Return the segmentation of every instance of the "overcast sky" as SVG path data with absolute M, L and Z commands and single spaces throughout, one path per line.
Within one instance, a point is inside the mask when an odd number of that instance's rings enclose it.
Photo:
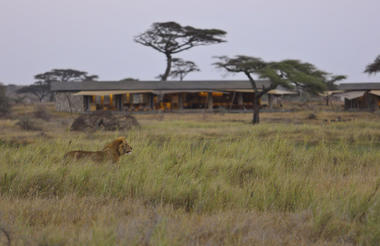
M 236 55 L 241 54 L 260 57 L 268 61 L 291 58 L 313 63 L 319 68 L 331 73 L 348 75 L 346 82 L 380 81 L 380 74 L 371 77 L 363 73 L 364 67 L 380 54 L 380 0 L 201 0 L 28 0 L 0 0 L 0 81 L 4 83 L 25 84 L 33 83 L 33 75 L 55 68 L 72 68 L 99 75 L 101 80 L 119 80 L 126 77 L 132 77 L 150 81 L 165 70 L 165 57 L 154 50 L 135 43 L 132 37 L 147 30 L 153 22 L 175 21 L 181 24 L 202 28 L 218 28 L 227 31 L 227 43 L 193 48 L 177 55 L 196 62 L 202 71 L 191 74 L 185 79 L 240 79 L 244 76 L 229 76 L 212 66 L 214 55 Z

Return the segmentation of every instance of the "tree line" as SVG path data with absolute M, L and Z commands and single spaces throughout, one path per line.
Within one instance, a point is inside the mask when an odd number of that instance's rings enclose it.
M 252 124 L 259 123 L 260 119 L 259 115 L 260 109 L 259 102 L 263 95 L 280 85 L 286 88 L 292 89 L 296 88 L 313 94 L 317 94 L 327 90 L 332 90 L 336 89 L 336 82 L 347 77 L 343 75 L 335 75 L 318 69 L 315 65 L 295 59 L 288 59 L 280 61 L 266 61 L 259 57 L 243 55 L 230 56 L 219 56 L 215 57 L 216 61 L 212 64 L 217 68 L 230 73 L 240 73 L 245 75 L 250 82 L 254 91 Z M 203 29 L 190 26 L 183 26 L 175 22 L 161 22 L 153 23 L 149 29 L 133 38 L 135 42 L 144 46 L 149 47 L 164 55 L 166 59 L 166 66 L 164 72 L 157 77 L 162 81 L 167 81 L 168 78 L 177 78 L 182 81 L 189 73 L 201 71 L 193 61 L 187 61 L 181 58 L 175 56 L 180 53 L 198 46 L 203 46 L 224 43 L 227 32 L 219 29 Z M 52 82 L 69 82 L 92 81 L 97 79 L 98 75 L 90 75 L 86 72 L 71 69 L 54 69 L 50 71 L 35 75 L 35 81 L 33 85 L 21 89 L 18 93 L 24 93 L 29 92 L 37 96 L 41 101 L 48 96 L 51 101 L 54 97 L 50 90 Z M 380 71 L 380 54 L 374 61 L 365 68 L 365 73 L 374 74 Z M 257 79 L 265 79 L 269 81 L 268 87 L 258 88 L 257 83 Z M 125 80 L 131 80 L 130 77 Z

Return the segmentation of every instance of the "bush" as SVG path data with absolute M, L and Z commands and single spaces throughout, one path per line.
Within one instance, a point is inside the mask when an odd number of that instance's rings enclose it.
M 10 114 L 10 105 L 9 100 L 6 96 L 6 87 L 4 85 L 0 84 L 0 117 L 6 116 Z
M 47 121 L 49 121 L 51 119 L 51 115 L 49 114 L 44 106 L 40 105 L 38 106 L 37 106 L 35 111 L 33 112 L 33 116 L 36 118 L 41 119 Z
M 317 115 L 313 113 L 310 113 L 307 117 L 307 119 L 312 120 L 317 119 Z
M 18 126 L 22 129 L 28 131 L 37 131 L 41 130 L 41 128 L 36 126 L 35 122 L 34 122 L 28 117 L 21 117 L 16 124 Z

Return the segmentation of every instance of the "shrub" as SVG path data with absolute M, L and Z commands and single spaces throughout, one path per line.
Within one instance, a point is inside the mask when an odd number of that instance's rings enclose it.
M 35 111 L 33 112 L 33 116 L 36 118 L 41 119 L 47 121 L 49 121 L 51 117 L 51 116 L 47 111 L 45 107 L 41 105 L 37 106 Z
M 36 131 L 41 130 L 41 128 L 36 126 L 35 122 L 34 122 L 28 117 L 21 117 L 16 124 L 18 126 L 22 129 L 28 131 Z
M 6 96 L 6 87 L 4 85 L 0 84 L 0 117 L 2 117 L 8 115 L 10 112 L 10 105 L 9 100 Z
M 313 113 L 310 113 L 307 117 L 307 119 L 312 120 L 317 119 L 317 115 Z

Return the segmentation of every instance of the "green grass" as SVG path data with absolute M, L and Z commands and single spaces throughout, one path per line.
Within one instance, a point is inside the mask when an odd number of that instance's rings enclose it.
M 375 120 L 356 120 L 349 122 L 330 124 L 262 124 L 254 127 L 244 121 L 178 120 L 145 120 L 142 129 L 124 132 L 84 134 L 72 133 L 61 130 L 52 139 L 36 138 L 33 144 L 16 147 L 0 143 L 0 225 L 8 225 L 17 245 L 32 243 L 43 245 L 117 245 L 121 244 L 184 245 L 218 244 L 235 245 L 257 244 L 266 245 L 282 243 L 311 245 L 342 244 L 376 245 L 380 238 L 380 192 L 376 190 L 380 182 L 380 123 Z M 62 160 L 63 153 L 73 149 L 96 150 L 114 138 L 125 134 L 134 150 L 132 155 L 122 157 L 118 165 L 83 162 L 65 164 Z M 50 136 L 56 130 L 50 130 Z

